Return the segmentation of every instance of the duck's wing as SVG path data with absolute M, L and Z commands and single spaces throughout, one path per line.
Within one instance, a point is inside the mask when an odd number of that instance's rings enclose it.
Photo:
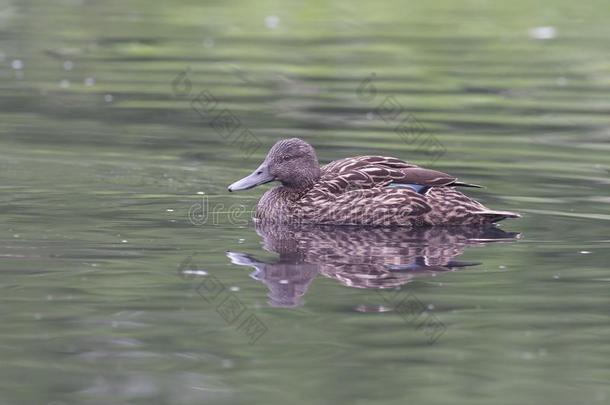
M 439 171 L 423 168 L 396 158 L 380 156 L 358 156 L 360 157 L 347 158 L 332 162 L 322 167 L 322 174 L 321 181 L 332 192 L 336 194 L 349 190 L 391 186 L 395 187 L 415 185 L 422 186 L 415 191 L 423 192 L 431 187 L 452 187 L 456 186 L 481 187 L 476 185 L 460 182 L 453 176 Z

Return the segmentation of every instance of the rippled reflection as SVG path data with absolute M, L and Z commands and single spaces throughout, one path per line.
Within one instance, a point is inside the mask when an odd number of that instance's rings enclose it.
M 269 290 L 269 305 L 283 307 L 295 307 L 301 305 L 301 299 L 318 273 L 337 280 L 348 287 L 382 289 L 402 286 L 417 277 L 432 276 L 442 272 L 452 271 L 481 263 L 455 260 L 470 246 L 478 246 L 491 242 L 510 242 L 519 238 L 519 233 L 504 231 L 496 227 L 444 227 L 411 229 L 399 228 L 381 228 L 342 226 L 320 226 L 294 227 L 283 225 L 258 224 L 256 228 L 257 233 L 262 237 L 264 249 L 278 254 L 279 258 L 272 262 L 263 261 L 245 253 L 226 252 L 232 263 L 243 266 L 250 266 L 256 269 L 250 276 L 265 284 Z

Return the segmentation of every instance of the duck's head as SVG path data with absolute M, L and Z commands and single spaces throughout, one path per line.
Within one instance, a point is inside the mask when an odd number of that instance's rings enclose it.
M 249 189 L 259 185 L 273 181 L 277 181 L 281 182 L 283 186 L 293 189 L 302 189 L 311 186 L 320 176 L 320 169 L 317 157 L 313 147 L 301 139 L 295 138 L 279 140 L 269 151 L 266 157 L 259 167 L 250 175 L 231 184 L 228 188 L 229 192 Z

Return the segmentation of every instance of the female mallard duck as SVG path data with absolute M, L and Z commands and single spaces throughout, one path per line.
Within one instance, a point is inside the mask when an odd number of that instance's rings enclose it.
M 279 223 L 301 223 L 351 225 L 420 226 L 467 225 L 482 225 L 520 216 L 512 212 L 491 210 L 456 190 L 456 186 L 475 187 L 479 186 L 458 182 L 456 178 L 444 173 L 416 166 L 396 158 L 379 156 L 359 156 L 338 160 L 320 167 L 313 147 L 301 139 L 293 138 L 278 141 L 270 150 L 262 164 L 250 175 L 230 185 L 228 191 L 244 190 L 273 181 L 280 181 L 281 185 L 266 192 L 258 203 L 255 215 L 256 220 Z

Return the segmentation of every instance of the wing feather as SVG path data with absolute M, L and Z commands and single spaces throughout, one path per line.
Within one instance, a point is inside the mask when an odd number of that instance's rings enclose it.
M 352 190 L 356 188 L 366 188 L 383 187 L 393 183 L 422 185 L 428 187 L 452 187 L 456 186 L 475 187 L 481 186 L 456 181 L 457 178 L 446 173 L 435 170 L 423 168 L 396 158 L 383 156 L 359 156 L 335 161 L 322 167 L 322 181 L 327 182 L 333 193 L 339 193 L 346 190 Z

